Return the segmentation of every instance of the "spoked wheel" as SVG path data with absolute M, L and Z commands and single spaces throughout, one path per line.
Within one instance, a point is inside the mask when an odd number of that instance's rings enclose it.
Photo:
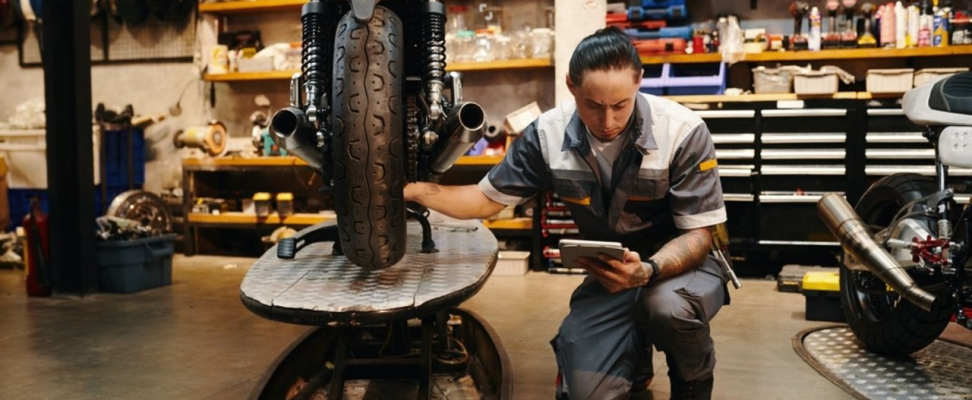
M 931 292 L 940 299 L 930 313 L 901 298 L 873 273 L 864 271 L 854 271 L 841 267 L 840 278 L 841 302 L 845 317 L 852 330 L 867 349 L 884 354 L 901 355 L 918 351 L 933 342 L 944 331 L 952 312 L 944 296 L 944 288 L 941 277 L 911 272 L 912 277 L 921 287 L 932 287 Z M 937 188 L 932 179 L 914 174 L 901 174 L 884 178 L 874 184 L 864 195 L 855 209 L 864 222 L 876 230 L 888 227 L 899 210 L 907 203 L 936 192 Z M 934 232 L 934 221 L 924 217 L 913 217 L 930 232 Z M 898 237 L 897 239 L 911 241 L 912 237 Z

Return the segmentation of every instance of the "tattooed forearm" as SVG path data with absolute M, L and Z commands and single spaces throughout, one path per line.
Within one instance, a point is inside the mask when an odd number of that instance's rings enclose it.
M 660 278 L 666 278 L 679 275 L 686 270 L 702 263 L 711 248 L 711 237 L 708 228 L 700 228 L 684 232 L 679 236 L 669 242 L 651 257 L 660 267 Z
M 424 187 L 424 191 L 423 195 L 427 196 L 431 196 L 439 194 L 441 191 L 439 185 L 435 184 L 426 184 Z

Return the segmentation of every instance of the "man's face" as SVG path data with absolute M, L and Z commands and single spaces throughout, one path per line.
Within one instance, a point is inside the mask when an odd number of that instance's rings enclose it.
M 598 139 L 602 141 L 611 141 L 618 137 L 626 127 L 634 109 L 636 96 L 640 86 L 640 74 L 629 68 L 586 71 L 579 85 L 575 85 L 568 75 L 567 82 L 568 87 L 575 98 L 578 115 L 591 133 Z

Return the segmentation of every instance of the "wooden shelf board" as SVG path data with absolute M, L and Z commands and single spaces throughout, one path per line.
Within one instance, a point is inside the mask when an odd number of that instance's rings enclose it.
M 951 56 L 967 56 L 972 55 L 972 45 L 960 45 L 956 46 L 903 49 L 847 49 L 812 51 L 784 52 L 770 52 L 746 54 L 741 62 L 775 62 L 829 60 L 842 60 L 888 58 L 934 57 Z M 683 63 L 708 63 L 721 61 L 721 55 L 717 53 L 707 53 L 705 54 L 693 54 L 662 56 L 641 56 L 642 64 Z
M 278 157 L 255 157 L 251 158 L 235 157 L 195 158 L 184 158 L 182 161 L 183 168 L 188 167 L 192 169 L 200 169 L 224 167 L 277 167 L 300 166 L 307 166 L 306 162 L 294 156 L 280 156 Z
M 253 1 L 235 1 L 216 3 L 205 3 L 199 4 L 199 13 L 228 14 L 258 13 L 262 12 L 299 10 L 309 0 L 257 0 Z
M 503 220 L 496 220 L 492 221 L 486 220 L 483 221 L 484 226 L 490 229 L 519 230 L 532 230 L 532 218 L 513 218 L 515 219 Z
M 680 96 L 665 96 L 665 98 L 681 103 L 701 103 L 724 102 L 750 102 L 773 101 L 799 100 L 814 99 L 842 99 L 851 100 L 860 98 L 860 92 L 839 92 L 834 94 L 822 95 L 775 94 L 754 94 L 733 96 L 727 95 L 702 95 Z
M 215 215 L 202 213 L 190 213 L 188 219 L 189 223 L 194 224 L 234 225 L 312 225 L 330 220 L 335 217 L 323 214 L 315 214 L 299 213 L 288 216 L 281 220 L 280 216 L 275 212 L 266 217 L 258 217 L 252 214 L 245 214 L 241 212 L 230 212 L 219 215 Z
M 504 156 L 500 155 L 501 156 L 462 156 L 456 161 L 455 165 L 471 166 L 494 165 L 498 164 L 502 160 Z
M 283 71 L 272 71 L 250 72 L 237 72 L 222 74 L 205 74 L 203 78 L 205 81 L 216 82 L 254 81 L 275 80 L 290 80 L 293 74 L 299 72 L 295 70 L 285 70 Z
M 518 69 L 541 68 L 548 68 L 553 66 L 552 62 L 548 59 L 524 59 L 522 60 L 512 60 L 476 63 L 456 63 L 447 65 L 447 71 L 469 72 L 474 71 L 503 70 Z M 268 80 L 289 80 L 296 73 L 301 72 L 296 70 L 279 71 L 239 72 L 220 74 L 205 74 L 203 78 L 206 81 L 215 82 L 261 81 Z
M 453 63 L 447 63 L 446 71 L 461 71 L 459 72 L 470 71 L 497 70 L 537 68 L 546 68 L 554 66 L 551 59 L 519 59 L 517 60 L 509 60 L 485 62 Z

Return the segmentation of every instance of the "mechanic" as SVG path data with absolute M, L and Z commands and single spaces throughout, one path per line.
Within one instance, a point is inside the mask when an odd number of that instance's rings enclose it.
M 571 296 L 569 311 L 552 343 L 559 368 L 557 397 L 561 399 L 604 399 L 627 398 L 631 392 L 643 390 L 652 378 L 652 345 L 666 354 L 673 399 L 710 399 L 716 358 L 709 323 L 728 299 L 726 277 L 712 255 L 711 229 L 727 220 L 714 150 L 709 131 L 700 117 L 673 101 L 638 93 L 643 71 L 639 56 L 628 37 L 616 28 L 604 28 L 582 40 L 573 53 L 566 82 L 575 99 L 543 114 L 513 142 L 502 162 L 495 166 L 478 185 L 448 186 L 425 183 L 412 183 L 405 188 L 405 199 L 458 219 L 488 218 L 508 206 L 520 204 L 549 186 L 566 204 L 584 239 L 621 242 L 626 248 L 622 261 L 606 257 L 579 260 L 589 274 Z

